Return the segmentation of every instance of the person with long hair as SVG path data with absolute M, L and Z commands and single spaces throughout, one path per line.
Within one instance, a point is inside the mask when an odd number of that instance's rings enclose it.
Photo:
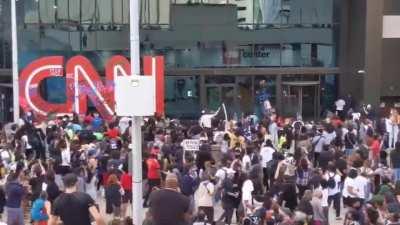
M 67 140 L 63 139 L 61 139 L 58 143 L 56 148 L 57 150 L 57 154 L 56 163 L 58 167 L 58 172 L 63 176 L 71 172 L 71 153 L 69 144 Z
M 304 158 L 302 158 L 299 163 L 296 170 L 296 184 L 298 188 L 299 192 L 298 196 L 300 200 L 302 198 L 305 191 L 305 190 L 309 189 L 309 183 L 311 178 L 312 172 L 312 171 L 309 166 L 308 160 Z
M 95 201 L 97 198 L 97 183 L 98 181 L 96 172 L 97 166 L 97 160 L 93 158 L 92 158 L 90 159 L 89 159 L 87 167 L 86 167 L 84 172 L 86 181 L 85 184 L 86 193 L 88 193 Z
M 109 214 L 113 214 L 114 217 L 120 218 L 123 189 L 122 189 L 117 176 L 115 174 L 111 174 L 108 178 L 106 187 L 105 191 L 106 205 L 106 213 Z

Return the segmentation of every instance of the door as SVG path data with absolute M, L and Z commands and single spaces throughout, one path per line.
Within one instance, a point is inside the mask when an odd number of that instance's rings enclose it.
M 319 93 L 320 86 L 319 85 L 319 81 L 300 81 L 298 82 L 283 82 L 283 112 L 284 116 L 293 117 L 305 119 L 309 120 L 312 119 L 318 119 L 319 115 L 320 102 L 319 99 L 320 98 Z
M 235 98 L 236 94 L 235 91 L 235 86 L 233 85 L 207 85 L 206 88 L 206 106 L 207 110 L 216 112 L 215 111 L 222 105 L 223 102 L 225 104 L 228 115 L 229 118 L 233 118 L 234 115 L 236 111 L 236 103 Z

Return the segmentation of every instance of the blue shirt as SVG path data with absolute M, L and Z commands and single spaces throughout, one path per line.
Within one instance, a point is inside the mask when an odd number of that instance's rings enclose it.
M 16 181 L 13 181 L 6 184 L 6 190 L 5 188 L 6 194 L 6 207 L 13 208 L 20 208 L 22 199 L 25 193 L 25 191 L 22 185 Z
M 102 118 L 98 117 L 94 117 L 91 124 L 94 131 L 96 131 L 100 130 L 101 126 L 102 126 L 103 122 Z

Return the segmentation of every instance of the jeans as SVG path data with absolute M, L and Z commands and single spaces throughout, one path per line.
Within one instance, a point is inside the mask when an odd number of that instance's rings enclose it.
M 347 156 L 351 156 L 353 152 L 354 149 L 348 148 L 346 148 L 345 151 L 345 155 Z
M 230 207 L 232 206 L 226 206 L 228 207 L 223 207 L 224 211 L 219 220 L 220 221 L 226 222 L 224 223 L 230 225 L 232 221 L 233 211 L 234 213 L 234 208 Z
M 400 168 L 395 168 L 393 169 L 394 173 L 394 177 L 395 181 L 396 181 L 400 180 Z
M 12 225 L 24 225 L 24 216 L 23 209 L 21 208 L 7 208 L 7 224 Z
M 333 206 L 336 212 L 336 217 L 340 217 L 341 207 L 340 203 L 341 201 L 341 196 L 340 192 L 335 195 L 329 196 L 328 199 L 328 205 L 330 206 L 333 200 Z

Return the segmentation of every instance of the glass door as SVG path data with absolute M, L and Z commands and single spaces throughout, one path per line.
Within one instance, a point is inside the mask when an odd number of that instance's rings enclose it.
M 282 90 L 283 90 L 283 112 L 284 116 L 297 118 L 300 117 L 305 120 L 318 119 L 319 115 L 319 97 L 320 99 L 319 90 L 319 82 L 313 81 L 299 81 L 295 82 L 284 82 Z
M 237 116 L 238 118 L 236 107 L 236 100 L 235 95 L 236 97 L 235 88 L 236 87 L 228 85 L 230 86 L 222 86 L 220 90 L 221 90 L 221 104 L 224 103 L 227 111 L 228 117 L 236 120 L 238 119 Z
M 221 104 L 221 97 L 220 88 L 216 86 L 208 86 L 207 88 L 206 86 L 207 104 L 207 110 L 210 111 L 217 111 Z
M 236 110 L 236 102 L 235 98 L 236 94 L 235 86 L 233 85 L 223 84 L 225 85 L 207 85 L 206 88 L 206 109 L 209 111 L 216 112 L 220 106 L 224 103 L 227 111 L 228 115 L 229 118 L 233 118 L 235 114 Z

